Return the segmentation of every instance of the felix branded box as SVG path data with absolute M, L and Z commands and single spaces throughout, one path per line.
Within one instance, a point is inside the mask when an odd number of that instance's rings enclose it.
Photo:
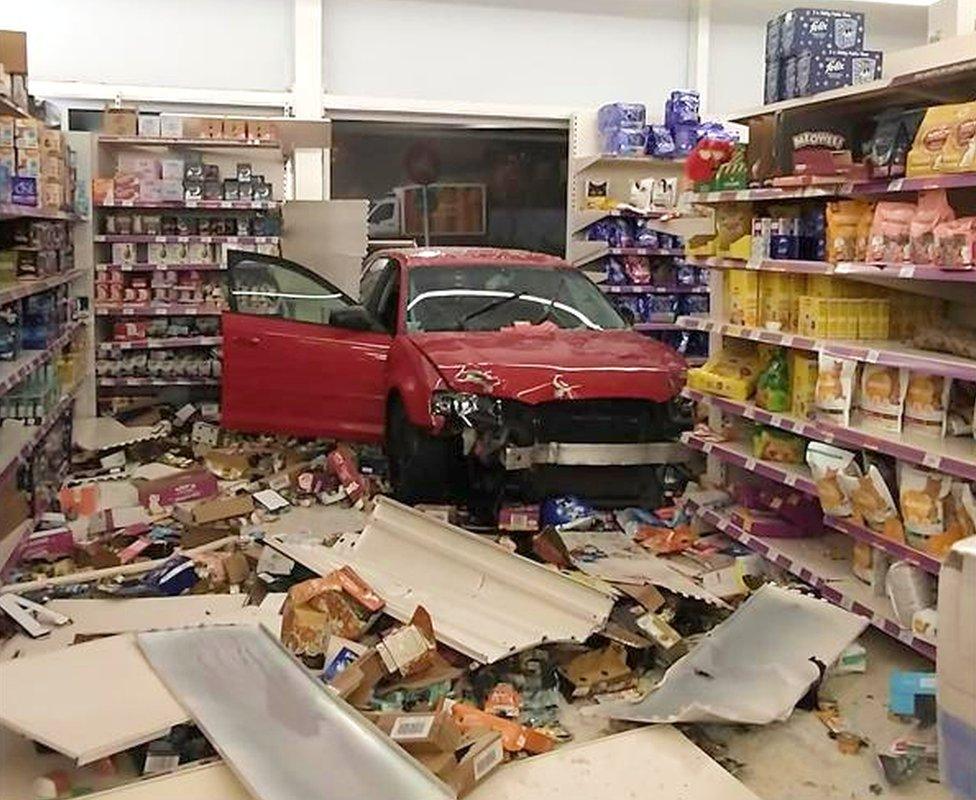
M 797 56 L 807 52 L 839 51 L 861 51 L 864 46 L 865 19 L 863 13 L 822 9 L 798 8 L 781 15 L 779 25 L 779 53 L 780 57 Z
M 820 52 L 809 52 L 796 57 L 793 96 L 801 97 L 840 87 L 863 84 L 879 79 L 882 72 L 883 54 L 879 51 L 842 51 L 829 50 Z

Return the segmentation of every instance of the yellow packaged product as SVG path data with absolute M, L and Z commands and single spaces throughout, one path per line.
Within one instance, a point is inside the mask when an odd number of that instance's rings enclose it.
M 812 274 L 807 277 L 805 293 L 811 296 L 829 298 L 840 298 L 849 296 L 851 290 L 849 282 L 843 280 L 839 278 L 829 275 Z
M 728 312 L 728 320 L 733 324 L 754 327 L 759 325 L 759 272 L 750 270 L 730 270 L 726 276 L 726 296 Z
M 752 222 L 752 206 L 748 203 L 719 204 L 715 210 L 716 247 L 720 254 L 728 251 L 731 245 L 745 237 L 750 237 Z
M 787 273 L 763 272 L 760 274 L 759 291 L 759 316 L 761 326 L 771 330 L 788 331 L 793 330 L 794 318 L 794 285 L 793 276 Z
M 826 243 L 827 247 L 827 260 L 833 263 L 858 260 L 857 247 L 860 226 L 864 217 L 866 207 L 871 207 L 870 203 L 860 200 L 840 200 L 827 203 L 826 217 L 827 225 Z
M 965 103 L 935 106 L 928 109 L 917 131 L 913 145 L 907 156 L 906 171 L 909 177 L 939 173 L 976 171 L 976 100 Z
M 858 308 L 861 301 L 856 299 L 833 299 L 829 301 L 829 313 L 827 323 L 827 338 L 834 339 L 856 339 L 858 335 Z
M 855 261 L 860 262 L 866 261 L 871 228 L 873 223 L 875 211 L 875 203 L 871 202 L 863 202 L 863 205 L 857 226 L 857 235 L 855 251 Z
M 884 299 L 863 299 L 858 301 L 857 338 L 862 339 L 887 339 L 889 335 L 889 301 Z
M 795 350 L 790 353 L 791 394 L 791 412 L 802 419 L 812 417 L 816 406 L 816 398 L 815 394 L 818 375 L 818 357 L 814 354 Z
M 707 393 L 739 400 L 747 400 L 754 392 L 759 373 L 758 356 L 721 354 L 710 359 L 703 367 L 689 370 L 687 381 L 690 388 Z
M 800 335 L 815 338 L 827 336 L 829 324 L 831 299 L 817 296 L 804 295 L 799 298 L 798 305 L 798 321 L 797 330 Z

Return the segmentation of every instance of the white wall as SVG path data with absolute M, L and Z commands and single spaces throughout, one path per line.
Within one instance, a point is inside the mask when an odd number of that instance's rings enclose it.
M 596 105 L 611 99 L 639 100 L 661 109 L 666 92 L 685 83 L 688 24 L 687 0 L 325 0 L 325 91 L 337 94 L 457 101 L 533 104 L 571 108 Z
M 765 34 L 766 21 L 782 12 L 797 7 L 831 8 L 865 12 L 865 44 L 867 49 L 893 51 L 924 44 L 927 40 L 927 10 L 923 7 L 881 5 L 877 3 L 785 0 L 714 0 L 712 16 L 711 57 L 709 80 L 710 112 L 718 114 L 762 105 Z
M 292 82 L 292 0 L 20 0 L 0 0 L 0 28 L 28 31 L 28 66 L 31 79 L 43 80 L 109 82 L 138 85 L 201 88 L 286 90 Z

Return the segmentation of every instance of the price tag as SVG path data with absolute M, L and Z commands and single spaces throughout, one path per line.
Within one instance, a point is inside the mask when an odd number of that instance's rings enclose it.
M 729 519 L 723 518 L 719 518 L 716 523 L 716 526 L 719 530 L 724 531 L 729 527 L 730 523 Z
M 156 236 L 153 241 L 157 243 L 166 243 L 167 241 L 167 237 L 165 236 Z
M 833 271 L 836 274 L 843 274 L 848 273 L 852 271 L 852 264 L 843 262 L 842 263 L 838 263 Z
M 191 237 L 187 236 L 178 236 L 176 239 L 177 243 L 189 243 Z
M 195 200 L 186 200 L 185 203 L 186 208 L 199 208 L 199 202 Z
M 784 484 L 790 487 L 795 487 L 797 482 L 797 476 L 791 473 L 784 473 L 783 480 Z
M 790 335 L 785 335 L 781 337 L 781 342 L 782 346 L 787 347 L 792 347 L 794 340 L 794 336 Z
M 913 278 L 915 273 L 915 269 L 914 264 L 910 266 L 904 266 L 899 269 L 898 276 L 900 278 Z
M 124 315 L 135 315 L 136 311 L 134 308 L 126 307 L 122 309 L 123 316 Z
M 922 462 L 924 466 L 935 469 L 939 469 L 941 464 L 941 458 L 938 454 L 930 452 L 926 452 L 923 458 Z
M 756 410 L 753 408 L 748 406 L 743 409 L 743 416 L 748 419 L 752 420 L 756 418 Z
M 751 457 L 746 459 L 744 464 L 744 468 L 749 471 L 754 471 L 756 464 L 756 459 Z
M 746 338 L 753 340 L 758 340 L 760 337 L 760 331 L 756 329 L 751 329 L 746 332 Z
M 704 442 L 702 447 L 703 453 L 710 454 L 713 448 L 713 444 L 710 442 Z
M 880 357 L 880 354 L 878 350 L 871 349 L 867 351 L 865 359 L 868 363 L 877 363 Z
M 888 191 L 895 192 L 901 191 L 904 183 L 904 179 L 899 178 L 894 180 L 890 182 L 888 187 Z
M 757 270 L 761 269 L 763 261 L 756 261 L 750 260 L 746 262 L 746 269 L 753 270 Z
M 210 236 L 202 236 L 201 238 L 201 242 L 204 243 L 211 243 L 215 241 L 214 237 Z

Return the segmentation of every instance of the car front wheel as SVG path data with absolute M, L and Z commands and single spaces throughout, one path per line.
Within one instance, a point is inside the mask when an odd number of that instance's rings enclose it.
M 407 504 L 422 502 L 439 502 L 452 499 L 458 495 L 457 477 L 463 472 L 460 466 L 460 443 L 457 437 L 435 437 L 410 422 L 400 398 L 393 398 L 388 409 L 386 447 L 389 462 L 390 476 L 395 498 Z

